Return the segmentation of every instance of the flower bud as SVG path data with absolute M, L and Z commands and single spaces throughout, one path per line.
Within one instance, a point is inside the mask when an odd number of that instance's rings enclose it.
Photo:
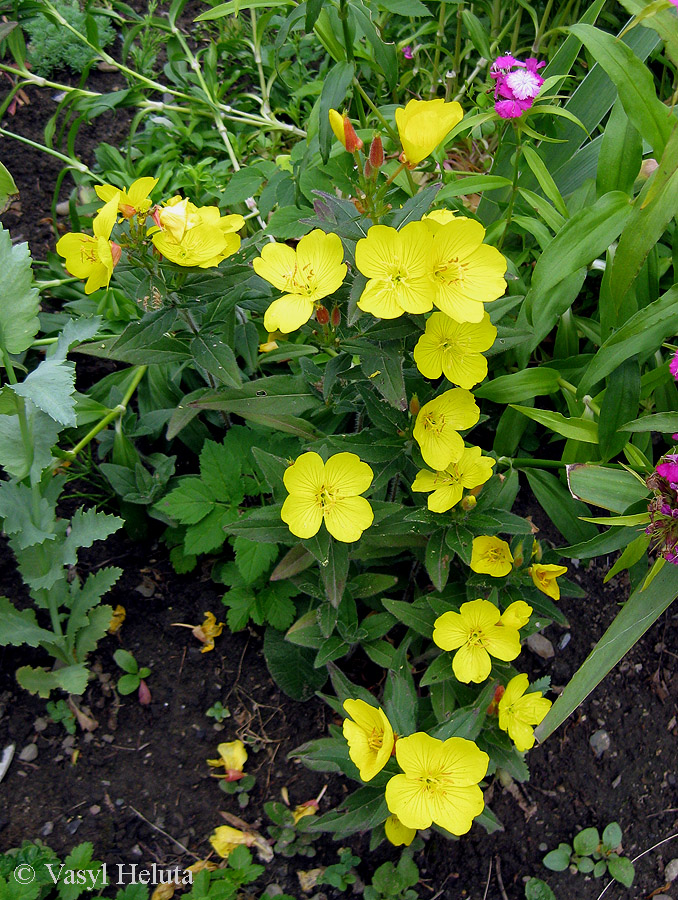
M 145 681 L 141 679 L 139 684 L 138 693 L 138 700 L 141 705 L 148 705 L 151 703 L 152 699 L 151 693 Z
M 409 405 L 409 411 L 412 416 L 415 417 L 417 416 L 420 410 L 420 403 L 418 398 L 416 394 L 412 396 Z
M 333 328 L 337 328 L 341 322 L 341 310 L 336 306 L 332 309 L 330 318 L 331 324 Z
M 316 319 L 320 325 L 327 325 L 330 320 L 330 315 L 328 311 L 324 306 L 321 305 L 316 308 Z
M 466 511 L 470 511 L 476 506 L 477 502 L 476 498 L 473 494 L 469 494 L 462 499 L 461 504 L 462 508 Z
M 499 702 L 503 696 L 505 692 L 505 687 L 502 685 L 498 685 L 496 689 L 494 694 L 493 699 L 487 709 L 487 714 L 490 715 L 496 714 Z
M 649 158 L 644 160 L 643 160 L 637 179 L 639 180 L 646 181 L 654 172 L 658 167 L 658 162 L 653 158 Z
M 113 263 L 114 268 L 119 261 L 121 257 L 121 246 L 116 243 L 112 241 L 110 243 L 111 247 L 111 251 Z
M 384 164 L 384 153 L 382 140 L 380 134 L 374 135 L 369 152 L 369 161 L 374 169 L 378 169 Z
M 335 109 L 330 109 L 329 114 L 329 119 L 332 130 L 336 137 L 348 152 L 352 153 L 363 148 L 363 141 L 358 137 L 350 120 L 346 115 L 340 115 Z

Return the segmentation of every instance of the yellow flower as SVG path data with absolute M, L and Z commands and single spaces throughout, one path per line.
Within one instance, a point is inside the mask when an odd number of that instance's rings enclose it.
M 348 152 L 352 153 L 363 148 L 363 141 L 358 137 L 348 116 L 339 114 L 336 109 L 329 109 L 329 119 L 330 125 L 335 136 L 338 140 Z
M 447 135 L 463 118 L 463 109 L 457 101 L 446 102 L 442 99 L 424 101 L 411 99 L 405 107 L 396 108 L 395 118 L 403 150 L 401 159 L 411 169 L 424 159 L 444 140 Z
M 566 574 L 568 570 L 566 566 L 537 564 L 528 567 L 528 573 L 530 574 L 535 585 L 539 590 L 551 598 L 556 601 L 560 599 L 560 588 L 557 581 L 557 577 Z
M 399 231 L 389 226 L 375 225 L 368 230 L 367 237 L 359 240 L 356 246 L 356 267 L 369 279 L 358 302 L 359 308 L 381 319 L 391 319 L 399 317 L 405 312 L 416 314 L 431 310 L 436 288 L 431 275 L 431 256 L 432 234 L 423 222 L 410 222 Z
M 323 521 L 329 533 L 338 540 L 347 543 L 358 540 L 364 530 L 372 524 L 373 512 L 369 502 L 359 495 L 368 489 L 373 479 L 373 470 L 355 454 L 346 452 L 335 454 L 325 464 L 316 452 L 307 452 L 298 457 L 294 464 L 287 468 L 283 477 L 289 496 L 284 500 L 280 518 L 289 526 L 291 533 L 302 539 L 311 537 L 317 533 Z
M 343 705 L 345 710 L 352 719 L 345 719 L 343 725 L 343 733 L 349 745 L 349 756 L 358 768 L 362 781 L 369 781 L 377 775 L 390 759 L 393 750 L 394 738 L 392 726 L 382 709 L 374 707 L 362 700 L 347 699 Z
M 193 629 L 193 635 L 203 642 L 204 646 L 201 650 L 202 653 L 208 652 L 214 649 L 215 643 L 215 637 L 220 636 L 225 624 L 221 622 L 217 623 L 215 615 L 209 611 L 204 613 L 205 618 L 203 623 Z
M 498 330 L 491 324 L 489 315 L 485 313 L 480 323 L 461 323 L 440 312 L 435 312 L 427 319 L 425 332 L 419 339 L 414 350 L 414 359 L 418 369 L 426 378 L 437 379 L 443 372 L 447 380 L 467 390 L 479 383 L 486 377 L 488 369 L 487 359 L 481 354 L 493 345 Z
M 455 835 L 462 835 L 469 831 L 474 818 L 482 812 L 484 805 L 482 792 L 478 784 L 486 774 L 490 757 L 469 740 L 453 737 L 443 742 L 421 732 L 399 739 L 396 744 L 396 758 L 404 773 L 392 777 L 386 785 L 385 798 L 389 811 L 397 816 L 405 828 L 424 829 L 435 823 Z
M 108 630 L 108 634 L 116 634 L 121 627 L 126 617 L 126 609 L 121 605 L 119 604 L 114 608 Z
M 535 741 L 533 727 L 541 723 L 548 712 L 552 704 L 538 692 L 526 694 L 529 683 L 528 676 L 524 674 L 519 674 L 510 681 L 498 704 L 499 728 L 507 732 L 519 751 L 523 752 L 533 748 Z
M 316 306 L 321 299 L 334 293 L 341 285 L 348 269 L 343 262 L 343 246 L 337 234 L 326 234 L 317 228 L 301 239 L 295 250 L 283 243 L 269 243 L 263 249 L 261 255 L 253 260 L 254 271 L 262 278 L 284 292 L 284 296 L 274 301 L 267 309 L 264 319 L 264 326 L 268 332 L 279 331 L 286 334 L 298 329 L 309 320 Z
M 475 573 L 488 574 L 493 577 L 502 577 L 508 574 L 512 568 L 513 558 L 508 543 L 495 536 L 480 536 L 473 539 L 472 556 L 470 566 Z
M 484 310 L 483 303 L 494 301 L 503 295 L 506 289 L 506 283 L 503 276 L 506 270 L 506 260 L 497 249 L 482 243 L 485 233 L 484 228 L 474 220 L 460 217 L 436 229 L 433 236 L 432 253 L 433 276 L 437 288 L 433 303 L 447 315 L 459 322 L 479 323 L 483 320 Z
M 522 628 L 528 623 L 533 610 L 531 606 L 524 601 L 520 600 L 510 604 L 500 617 L 499 624 L 514 629 L 518 629 Z
M 459 460 L 449 465 L 446 470 L 434 472 L 423 470 L 418 471 L 411 489 L 416 492 L 432 492 L 428 498 L 428 509 L 434 512 L 442 513 L 452 508 L 461 500 L 464 488 L 473 488 L 485 483 L 491 476 L 495 461 L 488 457 L 484 457 L 479 447 L 465 447 Z
M 433 210 L 422 217 L 422 221 L 425 221 L 432 229 L 435 232 L 440 225 L 444 225 L 456 218 L 455 212 L 447 209 L 440 209 L 436 210 Z
M 120 190 L 109 184 L 96 185 L 94 189 L 99 198 L 108 202 L 118 195 L 118 212 L 128 219 L 135 215 L 147 213 L 151 206 L 150 193 L 158 182 L 158 178 L 144 177 L 134 181 L 128 191 Z
M 182 266 L 196 266 L 202 268 L 217 266 L 222 260 L 235 253 L 240 248 L 240 238 L 237 233 L 245 224 L 241 215 L 231 215 L 222 217 L 217 207 L 197 207 L 187 199 L 176 196 L 169 200 L 165 206 L 154 211 L 153 217 L 158 227 L 150 230 L 154 246 L 168 260 Z
M 252 846 L 256 841 L 256 836 L 228 826 L 218 826 L 209 839 L 210 843 L 218 855 L 226 859 L 236 847 L 241 845 Z
M 120 257 L 120 247 L 109 239 L 117 217 L 118 193 L 102 208 L 93 220 L 93 237 L 80 233 L 69 233 L 60 238 L 56 246 L 57 253 L 65 258 L 65 267 L 70 274 L 78 278 L 86 278 L 85 293 L 89 294 L 102 287 L 109 285 L 113 270 Z
M 455 388 L 444 393 L 427 403 L 419 410 L 412 435 L 419 445 L 422 456 L 427 465 L 438 471 L 444 471 L 450 464 L 458 461 L 464 452 L 464 441 L 457 431 L 469 428 L 477 423 L 480 413 L 472 394 L 465 389 Z
M 316 814 L 318 810 L 318 806 L 317 801 L 313 800 L 306 803 L 297 805 L 293 811 L 293 819 L 295 826 L 303 817 L 312 816 Z
M 406 827 L 396 815 L 391 815 L 386 820 L 384 825 L 386 836 L 390 843 L 396 846 L 409 846 L 416 835 L 416 829 Z
M 242 741 L 237 740 L 230 742 L 225 742 L 218 745 L 219 759 L 215 759 L 207 760 L 208 765 L 215 768 L 224 767 L 227 774 L 221 775 L 214 777 L 224 778 L 228 781 L 236 781 L 243 777 L 243 772 L 244 766 L 247 760 L 247 752 Z
M 504 661 L 514 660 L 520 654 L 520 636 L 518 630 L 501 621 L 501 611 L 492 603 L 482 598 L 462 604 L 459 612 L 448 611 L 434 621 L 433 642 L 445 651 L 457 650 L 452 665 L 455 676 L 462 682 L 480 683 L 489 676 L 491 669 L 491 656 Z

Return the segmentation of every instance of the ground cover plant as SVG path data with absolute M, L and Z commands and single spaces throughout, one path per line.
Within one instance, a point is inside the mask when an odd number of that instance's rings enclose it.
M 672 3 L 624 3 L 631 20 L 598 1 L 582 12 L 505 8 L 440 4 L 438 20 L 417 0 L 393 9 L 341 2 L 287 7 L 221 4 L 198 15 L 205 36 L 187 35 L 179 2 L 162 17 L 115 6 L 108 17 L 123 30 L 120 59 L 46 1 L 39 11 L 126 78 L 128 87 L 106 96 L 50 81 L 65 94 L 45 133 L 45 148 L 76 176 L 65 225 L 37 284 L 52 298 L 42 311 L 27 248 L 0 232 L 3 278 L 14 301 L 0 310 L 3 365 L 0 516 L 30 597 L 0 599 L 0 644 L 42 649 L 41 663 L 18 667 L 20 686 L 50 701 L 58 718 L 92 726 L 81 700 L 93 677 L 89 659 L 107 632 L 117 633 L 126 613 L 101 602 L 122 572 L 114 566 L 80 577 L 77 553 L 123 527 L 136 539 L 160 532 L 176 573 L 208 573 L 224 590 L 222 616 L 198 609 L 188 626 L 206 654 L 224 633 L 257 627 L 270 675 L 289 698 L 302 702 L 320 693 L 335 716 L 327 735 L 302 742 L 292 755 L 314 772 L 340 773 L 358 786 L 333 809 L 318 815 L 319 800 L 293 809 L 270 803 L 268 839 L 238 819 L 214 828 L 212 852 L 233 864 L 235 848 L 256 847 L 263 857 L 312 855 L 314 838 L 326 832 L 339 842 L 368 832 L 370 851 L 385 842 L 419 852 L 430 832 L 463 839 L 475 821 L 491 833 L 502 827 L 487 801 L 492 778 L 514 787 L 530 778 L 525 754 L 555 731 L 678 595 L 675 517 L 678 464 L 671 442 L 678 429 L 675 332 L 678 133 L 672 100 L 678 45 L 678 16 Z M 627 571 L 631 594 L 608 631 L 553 704 L 549 678 L 526 674 L 522 646 L 550 624 L 570 625 L 558 605 L 561 595 L 586 600 L 567 563 L 621 552 L 605 578 Z M 99 147 L 93 170 L 76 159 L 75 140 L 84 121 L 125 106 L 135 110 L 127 148 Z M 2 108 L 8 111 L 27 85 L 47 83 L 27 66 L 21 30 L 37 10 L 20 6 L 5 32 L 12 83 Z M 223 790 L 243 809 L 256 782 L 244 769 L 248 752 L 240 740 L 218 746 Z M 150 706 L 155 670 L 120 647 L 116 689 Z M 514 507 L 522 478 L 561 539 L 550 542 Z M 316 881 L 345 891 L 360 860 L 346 847 Z M 77 391 L 72 353 L 117 364 L 115 370 Z M 397 870 L 405 897 L 414 885 L 411 855 L 374 876 L 373 897 Z M 74 477 L 99 504 L 64 515 L 58 506 Z M 615 847 L 604 849 L 610 874 L 627 884 Z M 578 869 L 597 865 L 575 843 Z M 224 79 L 224 53 L 237 61 Z M 303 85 L 302 63 L 317 76 Z

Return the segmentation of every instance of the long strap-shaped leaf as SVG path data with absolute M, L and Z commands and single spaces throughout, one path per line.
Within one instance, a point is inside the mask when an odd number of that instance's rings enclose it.
M 678 566 L 665 565 L 644 591 L 640 588 L 636 589 L 591 653 L 566 687 L 541 724 L 535 731 L 538 740 L 542 741 L 552 734 L 598 685 L 609 672 L 678 596 Z

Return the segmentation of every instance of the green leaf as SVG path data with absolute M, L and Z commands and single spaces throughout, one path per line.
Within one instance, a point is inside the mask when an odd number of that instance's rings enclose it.
M 598 443 L 598 426 L 596 422 L 590 419 L 563 416 L 561 413 L 510 404 L 511 408 L 516 410 L 536 422 L 543 425 L 562 437 L 579 441 L 596 444 Z
M 378 6 L 398 15 L 409 17 L 429 17 L 432 15 L 428 8 L 419 0 L 378 0 Z
M 86 665 L 81 663 L 72 665 L 53 671 L 38 667 L 23 666 L 16 671 L 16 677 L 18 682 L 24 689 L 45 699 L 49 697 L 51 691 L 55 689 L 61 689 L 67 693 L 81 695 L 86 689 L 89 674 Z
M 315 654 L 305 648 L 294 645 L 285 640 L 283 634 L 270 627 L 266 629 L 264 640 L 264 654 L 269 672 L 280 689 L 293 699 L 300 701 L 307 700 L 324 685 L 327 679 L 327 671 L 314 668 L 313 663 Z
M 223 205 L 230 206 L 235 203 L 242 202 L 254 196 L 258 189 L 261 185 L 265 178 L 264 174 L 254 166 L 247 166 L 242 168 L 238 171 L 234 172 L 225 188 L 221 194 L 220 201 Z
M 283 206 L 276 210 L 270 217 L 267 224 L 265 233 L 281 240 L 300 238 L 312 230 L 312 226 L 303 221 L 311 215 L 312 211 L 309 207 Z
M 525 883 L 525 896 L 526 900 L 556 900 L 556 896 L 548 885 L 542 880 L 532 877 Z
M 641 417 L 625 423 L 621 427 L 623 431 L 636 433 L 661 432 L 670 434 L 678 431 L 678 413 L 658 413 Z
M 608 848 L 615 851 L 621 845 L 622 839 L 622 831 L 620 825 L 616 822 L 610 822 L 605 828 L 603 832 L 602 839 L 603 844 Z
M 632 505 L 640 501 L 649 499 L 649 490 L 642 481 L 626 470 L 610 468 L 592 464 L 576 464 L 567 466 L 567 477 L 568 485 L 573 496 L 587 503 L 621 514 Z
M 633 187 L 642 163 L 642 140 L 636 128 L 631 124 L 618 97 L 612 108 L 602 139 L 598 161 L 596 180 L 597 193 L 599 197 L 611 191 L 622 191 L 632 196 Z
M 139 688 L 140 682 L 140 674 L 128 674 L 121 676 L 117 683 L 117 690 L 119 694 L 126 696 L 132 693 Z
M 188 527 L 186 533 L 184 541 L 184 551 L 186 555 L 198 555 L 202 553 L 209 553 L 220 548 L 226 540 L 225 526 L 235 523 L 238 518 L 238 511 L 220 506 L 216 506 L 213 510 L 197 523 Z
M 403 355 L 399 348 L 391 346 L 380 346 L 372 353 L 361 354 L 361 366 L 366 376 L 391 406 L 402 411 L 407 410 L 407 400 L 403 372 Z
M 287 525 L 280 520 L 280 505 L 260 508 L 254 508 L 243 513 L 237 520 L 223 524 L 223 529 L 226 534 L 235 535 L 242 535 L 248 539 L 268 543 L 290 543 L 292 536 Z
M 20 550 L 55 539 L 55 513 L 53 505 L 44 496 L 39 498 L 36 510 L 33 506 L 31 489 L 23 484 L 15 484 L 3 481 L 0 485 L 0 516 L 3 520 L 3 531 L 12 538 L 12 542 L 16 549 Z
M 678 330 L 678 285 L 674 285 L 657 300 L 640 310 L 629 319 L 613 334 L 607 339 L 591 361 L 580 381 L 579 394 L 582 395 L 591 390 L 593 386 L 628 358 L 637 354 L 652 352 L 668 337 L 675 335 Z
M 521 150 L 528 165 L 538 182 L 544 194 L 553 204 L 560 214 L 566 218 L 569 218 L 569 212 L 561 195 L 544 162 L 535 149 L 526 143 Z
M 7 597 L 0 596 L 0 646 L 19 646 L 25 644 L 31 647 L 37 647 L 42 643 L 53 643 L 56 639 L 55 634 L 51 631 L 44 629 L 38 625 L 35 613 L 32 609 L 28 608 L 18 611 Z
M 138 674 L 138 664 L 132 653 L 121 648 L 118 648 L 113 655 L 114 660 L 119 667 L 125 672 L 131 674 Z
M 184 525 L 192 525 L 198 523 L 214 509 L 215 503 L 213 493 L 203 481 L 194 477 L 189 477 L 183 479 L 178 487 L 165 496 L 158 504 L 158 508 L 163 512 Z
M 418 606 L 409 602 L 395 600 L 388 598 L 382 598 L 381 602 L 385 609 L 415 632 L 428 638 L 432 638 L 434 621 L 438 616 L 427 606 Z
M 295 5 L 295 0 L 228 0 L 228 2 L 222 3 L 201 14 L 194 19 L 194 22 L 209 21 L 229 16 L 238 16 L 239 12 L 254 9 L 263 8 L 267 9 Z
M 650 536 L 644 533 L 642 533 L 627 546 L 603 579 L 603 583 L 607 583 L 610 579 L 620 572 L 629 569 L 642 558 L 647 551 L 650 543 Z
M 535 267 L 530 288 L 525 300 L 525 309 L 529 321 L 534 322 L 539 334 L 538 324 L 545 316 L 543 305 L 555 287 L 583 267 L 588 265 L 607 249 L 619 235 L 632 210 L 629 197 L 624 192 L 612 192 L 600 198 L 595 204 L 587 207 L 572 215 L 540 256 Z
M 497 403 L 505 404 L 514 403 L 541 395 L 551 394 L 559 390 L 558 381 L 561 375 L 556 369 L 544 367 L 528 369 L 508 375 L 500 376 L 485 382 L 473 392 L 475 396 Z
M 466 177 L 460 176 L 455 180 L 445 185 L 440 191 L 436 199 L 441 202 L 460 196 L 465 196 L 476 193 L 504 188 L 510 188 L 512 183 L 510 179 L 501 176 L 491 175 L 474 175 Z
M 626 360 L 609 375 L 598 423 L 598 437 L 601 456 L 605 460 L 617 455 L 631 438 L 622 427 L 623 423 L 633 416 L 638 410 L 641 388 L 640 366 L 636 358 Z
M 200 334 L 193 338 L 190 349 L 196 364 L 202 368 L 225 386 L 239 387 L 242 382 L 242 376 L 233 351 L 230 346 L 218 339 L 216 335 L 206 335 Z
M 668 565 L 662 568 L 645 590 L 640 587 L 635 590 L 591 653 L 577 671 L 535 732 L 540 742 L 550 735 L 584 700 L 597 686 L 609 672 L 678 596 L 678 571 L 675 566 Z
M 268 544 L 252 541 L 242 536 L 237 536 L 233 543 L 236 564 L 247 584 L 251 584 L 267 571 L 278 556 L 278 548 L 276 544 Z
M 535 469 L 527 469 L 525 472 L 528 482 L 538 501 L 556 527 L 569 543 L 573 543 L 586 540 L 596 535 L 597 531 L 594 525 L 581 522 L 579 517 L 589 512 L 586 506 L 578 500 L 573 498 L 557 477 L 544 471 Z
M 233 452 L 233 448 L 226 443 L 221 444 L 207 440 L 203 445 L 200 455 L 200 480 L 211 495 L 211 499 L 237 506 L 241 503 L 244 497 L 244 493 L 241 475 L 241 459 Z
M 450 564 L 454 554 L 447 546 L 445 539 L 445 529 L 440 529 L 432 534 L 426 546 L 425 563 L 427 572 L 436 590 L 442 591 L 447 583 L 450 569 Z
M 9 200 L 10 196 L 18 195 L 19 192 L 12 176 L 4 165 L 0 162 L 0 213 L 4 212 L 7 208 L 9 204 Z M 1 36 L 4 38 L 4 34 Z
M 246 418 L 251 414 L 270 415 L 300 415 L 320 407 L 321 401 L 309 388 L 304 378 L 299 376 L 273 375 L 243 384 L 240 389 L 226 388 L 205 394 L 191 404 L 201 409 L 215 409 L 239 415 Z
M 0 304 L 0 346 L 4 347 L 9 354 L 20 354 L 29 348 L 39 329 L 39 292 L 33 285 L 30 254 L 27 242 L 13 245 L 8 231 L 0 225 L 0 270 L 2 274 L 3 296 L 12 300 Z
M 398 79 L 398 58 L 395 45 L 388 42 L 376 28 L 372 20 L 373 10 L 360 0 L 353 0 L 350 9 L 358 24 L 372 48 L 376 65 L 374 71 L 384 76 L 390 90 L 395 90 Z
M 77 551 L 82 548 L 91 547 L 95 541 L 104 540 L 117 531 L 123 526 L 124 522 L 122 518 L 98 511 L 94 506 L 86 510 L 77 509 L 70 522 L 70 532 L 66 537 L 63 543 L 63 555 L 64 565 L 77 565 Z
M 49 358 L 42 361 L 21 383 L 9 386 L 16 394 L 30 401 L 39 409 L 64 426 L 76 426 L 74 390 L 75 390 L 75 367 L 73 363 L 60 359 Z
M 632 885 L 635 875 L 635 871 L 633 863 L 628 858 L 611 855 L 607 861 L 609 874 L 617 881 L 627 887 Z
M 586 24 L 575 24 L 568 29 L 581 40 L 597 62 L 605 71 L 617 88 L 621 102 L 628 117 L 636 129 L 652 147 L 656 158 L 662 156 L 671 131 L 672 117 L 668 108 L 657 98 L 653 76 L 649 70 L 625 43 L 608 33 Z
M 588 856 L 597 850 L 600 840 L 600 836 L 597 828 L 593 827 L 585 828 L 575 836 L 573 842 L 574 851 L 581 856 Z
M 549 852 L 542 861 L 544 866 L 553 871 L 565 871 L 569 866 L 572 849 L 567 843 L 560 843 L 558 847 L 554 850 Z

